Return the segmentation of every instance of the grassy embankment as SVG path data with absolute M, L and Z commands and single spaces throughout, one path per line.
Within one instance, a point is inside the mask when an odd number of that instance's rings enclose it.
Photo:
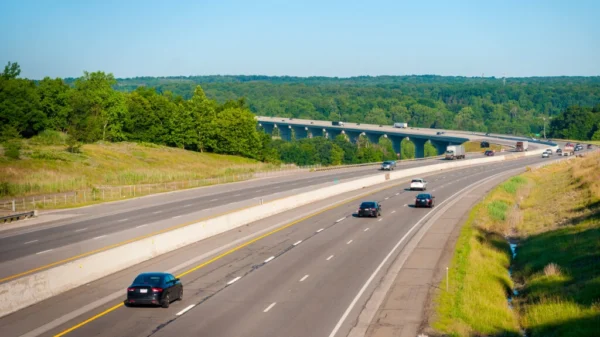
M 431 323 L 435 331 L 454 336 L 520 336 L 523 328 L 529 337 L 548 336 L 600 336 L 600 154 L 590 156 L 551 166 L 515 177 L 497 187 L 472 210 L 468 221 L 461 231 L 450 268 L 450 292 L 440 291 L 436 299 L 436 310 Z M 516 259 L 512 259 L 507 236 L 518 242 Z M 514 310 L 509 307 L 507 300 L 515 287 L 519 293 L 513 300 Z M 513 278 L 509 277 L 508 268 L 513 272 Z
M 81 190 L 88 190 L 119 186 L 181 182 L 178 187 L 187 187 L 189 182 L 206 178 L 227 177 L 233 180 L 232 176 L 274 168 L 273 166 L 245 158 L 207 153 L 201 153 L 151 144 L 121 143 L 100 143 L 83 145 L 79 154 L 66 151 L 66 146 L 55 139 L 49 144 L 43 139 L 35 137 L 24 142 L 20 160 L 8 159 L 0 150 L 0 198 L 22 197 L 30 195 L 50 194 Z M 150 191 L 160 193 L 160 186 Z

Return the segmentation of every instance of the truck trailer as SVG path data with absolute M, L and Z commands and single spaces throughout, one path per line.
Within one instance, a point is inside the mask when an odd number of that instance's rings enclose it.
M 406 123 L 394 123 L 393 127 L 396 128 L 407 128 L 408 126 L 408 124 Z
M 466 151 L 463 145 L 449 145 L 451 146 L 447 146 L 445 157 L 446 160 L 463 159 L 465 158 Z
M 528 151 L 528 141 L 518 141 L 516 144 L 516 150 L 517 152 L 521 152 Z

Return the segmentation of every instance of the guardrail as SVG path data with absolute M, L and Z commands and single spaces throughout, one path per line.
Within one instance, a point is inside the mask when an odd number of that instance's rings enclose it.
M 31 211 L 27 212 L 17 213 L 5 216 L 0 216 L 0 223 L 8 223 L 19 220 L 37 216 L 37 211 Z

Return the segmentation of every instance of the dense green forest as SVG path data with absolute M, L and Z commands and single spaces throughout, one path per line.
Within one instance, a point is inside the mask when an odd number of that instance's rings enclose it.
M 406 122 L 417 127 L 446 128 L 520 135 L 540 134 L 543 129 L 544 118 L 557 116 L 571 106 L 593 107 L 600 104 L 600 77 L 546 77 L 498 79 L 486 78 L 446 77 L 428 75 L 424 76 L 391 76 L 340 78 L 312 77 L 222 76 L 173 77 L 161 78 L 146 77 L 119 79 L 116 88 L 121 91 L 130 91 L 140 86 L 154 87 L 160 92 L 170 92 L 188 99 L 197 85 L 201 85 L 207 96 L 220 102 L 245 98 L 251 111 L 257 115 L 329 120 L 339 120 L 380 124 L 390 124 L 394 122 Z
M 31 137 L 45 130 L 65 131 L 69 136 L 69 150 L 76 151 L 80 142 L 113 141 L 132 141 L 149 142 L 192 150 L 238 155 L 270 162 L 285 161 L 302 165 L 370 162 L 398 158 L 386 139 L 374 145 L 363 139 L 353 145 L 343 137 L 331 140 L 317 138 L 287 142 L 273 139 L 257 128 L 254 115 L 275 116 L 386 124 L 405 122 L 420 127 L 444 128 L 523 135 L 540 134 L 545 120 L 552 118 L 548 128 L 549 136 L 581 140 L 600 139 L 600 77 L 565 77 L 501 79 L 429 76 L 392 76 L 341 78 L 310 77 L 222 76 L 115 79 L 113 75 L 100 72 L 85 73 L 81 78 L 31 80 L 20 78 L 19 64 L 9 62 L 0 75 L 0 139 L 13 154 L 19 146 L 14 139 Z M 414 148 L 409 141 L 402 149 L 402 158 L 414 157 Z M 434 154 L 434 149 L 427 143 L 426 154 Z

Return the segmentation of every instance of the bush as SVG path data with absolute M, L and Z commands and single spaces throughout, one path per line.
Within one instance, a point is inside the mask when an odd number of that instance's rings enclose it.
M 66 141 L 67 145 L 67 151 L 71 153 L 82 153 L 81 148 L 83 144 L 81 143 L 76 139 L 72 136 L 68 136 Z
M 52 130 L 44 130 L 39 134 L 31 139 L 31 143 L 41 145 L 65 145 L 68 138 L 66 134 L 56 131 Z
M 489 216 L 494 220 L 499 221 L 504 221 L 506 218 L 506 210 L 507 212 L 509 206 L 506 202 L 499 200 L 495 200 L 490 203 L 487 206 Z
M 22 144 L 21 140 L 15 139 L 7 141 L 4 144 L 4 155 L 9 158 L 14 159 L 20 159 L 20 153 L 22 148 Z

